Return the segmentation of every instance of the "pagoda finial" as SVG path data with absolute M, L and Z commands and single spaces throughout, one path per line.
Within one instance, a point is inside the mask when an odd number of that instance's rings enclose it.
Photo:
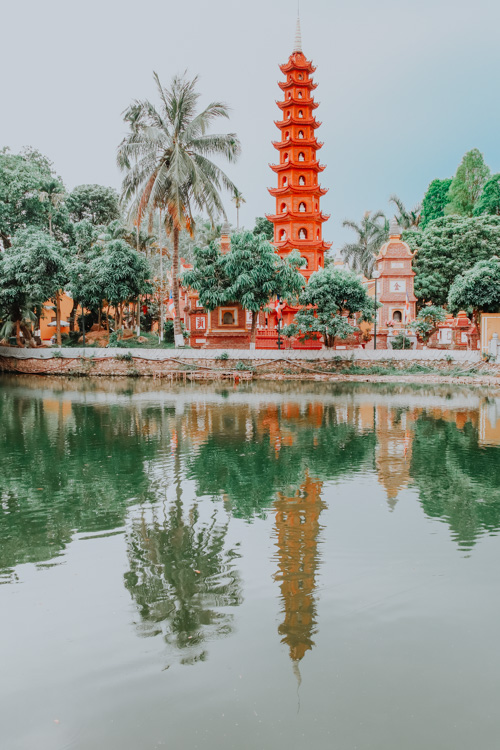
M 293 53 L 302 52 L 301 28 L 300 24 L 300 15 L 297 16 L 296 29 Z
M 390 237 L 401 237 L 402 231 L 400 226 L 396 217 L 394 217 L 390 220 L 390 224 L 389 233 Z

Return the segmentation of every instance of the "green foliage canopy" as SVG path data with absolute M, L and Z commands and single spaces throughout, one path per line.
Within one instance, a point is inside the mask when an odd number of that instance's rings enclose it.
M 285 259 L 281 259 L 272 246 L 263 235 L 247 231 L 232 236 L 230 253 L 222 254 L 214 242 L 205 248 L 195 248 L 195 268 L 183 274 L 183 283 L 197 290 L 201 304 L 211 310 L 220 305 L 238 301 L 245 309 L 253 312 L 252 335 L 254 336 L 258 312 L 266 307 L 273 296 L 279 296 L 291 302 L 296 299 L 304 283 L 304 279 L 297 270 L 303 263 L 298 253 L 292 253 Z
M 473 149 L 465 154 L 452 181 L 449 191 L 449 202 L 445 210 L 446 215 L 455 215 L 472 216 L 477 202 L 490 175 L 489 167 L 485 164 L 483 154 L 477 149 Z
M 438 219 L 432 222 L 421 235 L 420 242 L 414 263 L 415 276 L 415 293 L 421 302 L 441 306 L 446 305 L 450 288 L 456 277 L 474 266 L 478 261 L 488 259 L 495 255 L 500 255 L 500 217 L 486 215 L 478 217 L 464 217 L 450 216 Z
M 54 174 L 51 163 L 37 151 L 27 150 L 22 154 L 14 155 L 4 149 L 0 154 L 0 239 L 4 248 L 10 247 L 13 235 L 19 230 L 33 227 L 49 229 L 49 215 L 56 229 L 67 230 L 67 216 L 63 205 L 54 206 L 53 202 L 45 198 L 55 193 L 64 195 L 64 186 L 61 180 Z
M 484 214 L 500 216 L 500 174 L 497 173 L 490 178 L 486 183 L 483 191 L 474 209 L 474 215 L 477 216 Z
M 113 240 L 107 244 L 102 255 L 92 261 L 92 265 L 98 277 L 98 282 L 103 290 L 105 299 L 113 306 L 119 306 L 122 302 L 131 300 L 148 291 L 149 287 L 147 280 L 150 274 L 149 265 L 145 257 L 133 249 L 123 240 Z
M 76 186 L 67 198 L 67 208 L 73 222 L 79 222 L 86 219 L 94 225 L 103 225 L 120 218 L 120 214 L 119 197 L 116 191 L 112 188 L 94 184 Z
M 446 317 L 446 314 L 443 308 L 435 305 L 428 305 L 420 309 L 415 321 L 411 322 L 409 326 L 412 330 L 420 336 L 424 342 L 426 344 L 431 336 L 437 329 L 438 323 L 444 321 Z
M 68 276 L 68 268 L 67 253 L 60 243 L 46 232 L 32 228 L 19 231 L 13 239 L 12 245 L 0 254 L 0 313 L 4 321 L 3 336 L 8 335 L 13 325 L 22 323 L 36 307 L 40 308 L 47 300 L 54 298 L 56 294 L 66 283 Z
M 361 313 L 362 319 L 371 320 L 374 312 L 374 303 L 367 293 L 358 276 L 352 272 L 334 267 L 329 267 L 312 274 L 307 285 L 300 294 L 299 301 L 301 308 L 296 315 L 295 322 L 284 329 L 285 335 L 302 335 L 309 339 L 314 333 L 321 333 L 328 347 L 333 346 L 336 338 L 344 339 L 353 334 L 356 329 L 348 320 L 347 315 L 351 316 L 356 313 Z
M 271 242 L 274 237 L 274 225 L 265 217 L 256 217 L 253 232 L 255 235 L 264 234 L 267 240 Z
M 486 260 L 480 261 L 462 275 L 457 276 L 449 291 L 448 302 L 450 308 L 454 313 L 461 309 L 494 313 L 500 312 L 500 260 L 497 256 Z
M 445 208 L 449 202 L 449 190 L 453 179 L 449 178 L 444 180 L 438 179 L 434 179 L 430 184 L 424 197 L 422 204 L 422 209 L 420 227 L 425 229 L 430 222 L 436 219 L 444 216 Z

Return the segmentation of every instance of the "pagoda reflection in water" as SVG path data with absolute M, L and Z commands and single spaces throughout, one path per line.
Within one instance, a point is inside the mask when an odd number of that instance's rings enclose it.
M 274 507 L 276 512 L 275 527 L 278 567 L 275 578 L 280 584 L 283 620 L 278 629 L 282 642 L 288 646 L 290 657 L 296 665 L 314 645 L 313 637 L 316 631 L 316 604 L 314 595 L 317 579 L 317 570 L 319 561 L 318 540 L 320 529 L 319 516 L 325 505 L 321 498 L 322 481 L 311 479 L 307 473 L 305 480 L 293 496 L 288 497 L 280 493 Z

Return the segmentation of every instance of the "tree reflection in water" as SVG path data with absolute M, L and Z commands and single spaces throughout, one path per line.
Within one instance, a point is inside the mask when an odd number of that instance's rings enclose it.
M 429 517 L 439 519 L 448 524 L 453 538 L 461 549 L 470 549 L 484 533 L 497 533 L 500 529 L 500 464 L 497 446 L 479 446 L 477 427 L 469 420 L 458 426 L 455 419 L 445 419 L 424 413 L 418 417 L 413 428 L 412 455 L 410 474 L 417 489 L 420 502 L 424 511 Z
M 226 608 L 238 606 L 241 601 L 241 584 L 234 562 L 239 556 L 237 549 L 226 549 L 225 542 L 229 522 L 219 523 L 216 508 L 207 522 L 201 519 L 198 504 L 194 503 L 186 511 L 182 502 L 180 480 L 176 476 L 177 494 L 176 500 L 167 505 L 153 507 L 149 519 L 144 511 L 140 518 L 134 521 L 128 534 L 127 547 L 130 569 L 125 575 L 125 585 L 137 606 L 141 619 L 138 629 L 142 636 L 162 635 L 167 643 L 186 653 L 182 660 L 186 665 L 208 657 L 204 646 L 208 641 L 228 635 L 232 629 L 233 616 Z
M 11 569 L 22 563 L 47 561 L 61 554 L 76 531 L 95 532 L 110 531 L 123 525 L 128 506 L 150 498 L 150 482 L 144 468 L 147 459 L 152 459 L 159 448 L 152 429 L 156 415 L 156 409 L 139 410 L 135 407 L 123 408 L 108 404 L 90 405 L 61 398 L 61 393 L 42 398 L 25 393 L 21 396 L 6 389 L 0 389 L 0 450 L 2 457 L 0 464 L 0 569 Z

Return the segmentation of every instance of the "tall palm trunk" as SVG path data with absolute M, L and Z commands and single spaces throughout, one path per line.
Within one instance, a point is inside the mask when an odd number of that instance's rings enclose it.
M 184 346 L 184 338 L 182 334 L 180 311 L 179 286 L 179 230 L 176 226 L 173 231 L 173 255 L 172 278 L 172 291 L 175 311 L 174 324 L 174 330 L 175 346 L 180 347 Z

